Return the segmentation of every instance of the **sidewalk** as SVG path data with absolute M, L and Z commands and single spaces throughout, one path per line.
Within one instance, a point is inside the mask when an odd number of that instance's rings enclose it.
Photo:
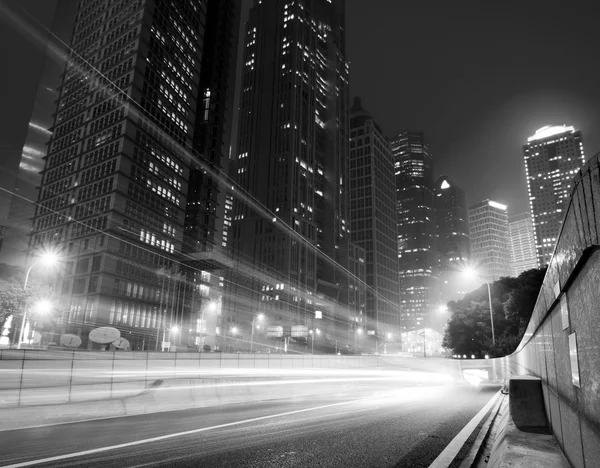
M 483 448 L 472 466 L 478 468 L 571 468 L 552 434 L 544 434 L 524 432 L 517 428 L 511 418 L 507 397 L 501 406 L 489 434 L 494 439 L 487 441 L 488 452 L 491 445 L 491 453 L 486 453 L 484 446 Z M 480 447 L 474 447 L 473 450 L 480 450 Z

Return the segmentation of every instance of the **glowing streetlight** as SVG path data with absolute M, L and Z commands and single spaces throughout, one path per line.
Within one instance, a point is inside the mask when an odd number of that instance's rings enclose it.
M 438 312 L 442 314 L 448 312 L 448 306 L 443 304 L 438 307 Z
M 37 265 L 42 265 L 48 268 L 53 267 L 57 263 L 59 258 L 57 254 L 51 251 L 48 251 L 41 254 L 31 265 L 26 273 L 23 288 L 24 293 L 26 290 L 30 274 L 33 268 Z M 26 321 L 28 300 L 26 299 L 22 319 L 20 332 L 19 335 L 19 339 L 17 345 L 17 349 L 20 349 L 24 336 L 25 325 Z
M 52 310 L 52 306 L 53 306 L 52 302 L 48 300 L 41 300 L 37 302 L 33 306 L 32 310 L 37 313 L 40 314 L 44 314 L 48 313 Z
M 231 329 L 231 333 L 234 335 L 236 335 L 238 332 L 238 328 L 236 327 L 232 327 Z
M 488 291 L 489 306 L 490 312 L 491 329 L 493 346 L 495 346 L 495 337 L 493 315 L 492 302 L 491 293 L 491 289 L 490 284 L 487 279 L 480 275 L 477 271 L 472 268 L 466 268 L 463 272 L 466 276 L 474 278 L 478 278 L 482 280 L 486 283 Z
M 211 313 L 216 312 L 217 308 L 217 302 L 215 301 L 209 301 L 202 310 L 200 321 L 202 329 L 199 331 L 203 332 L 202 331 L 206 332 L 207 328 L 205 321 L 205 313 L 207 312 Z M 203 334 L 202 343 L 204 346 L 206 338 L 206 333 Z
M 264 314 L 260 313 L 258 315 L 253 318 L 251 325 L 251 336 L 250 351 L 252 354 L 253 350 L 253 344 L 254 336 L 255 324 L 256 320 L 262 321 L 264 318 Z

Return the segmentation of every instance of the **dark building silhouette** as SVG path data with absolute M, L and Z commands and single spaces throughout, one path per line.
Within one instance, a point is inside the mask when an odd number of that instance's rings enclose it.
M 351 108 L 350 121 L 350 203 L 351 235 L 352 241 L 365 249 L 366 255 L 366 282 L 368 286 L 366 305 L 366 322 L 363 317 L 358 317 L 358 324 L 380 339 L 389 335 L 399 337 L 399 310 L 396 202 L 396 185 L 394 173 L 394 158 L 389 141 L 384 137 L 381 129 L 370 113 L 362 107 L 360 98 L 355 98 Z
M 437 319 L 432 322 L 432 326 L 441 330 L 447 320 L 445 304 L 451 300 L 455 300 L 461 295 L 457 292 L 466 288 L 464 271 L 469 265 L 471 254 L 468 209 L 465 193 L 453 180 L 446 176 L 440 176 L 434 184 L 434 203 L 436 216 L 437 238 L 437 249 L 439 265 L 439 274 L 438 289 L 439 299 Z
M 432 157 L 422 132 L 406 130 L 400 133 L 392 139 L 391 143 L 395 163 L 398 250 L 399 268 L 400 304 L 402 309 L 401 328 L 406 329 L 427 326 L 427 319 L 438 299 L 436 295 L 436 280 L 437 260 Z
M 441 176 L 436 181 L 434 186 L 436 223 L 437 227 L 437 248 L 441 271 L 462 269 L 468 262 L 471 250 L 470 243 L 468 209 L 465 193 L 448 176 Z
M 214 243 L 220 207 L 219 185 L 202 171 L 226 167 L 231 85 L 234 70 L 240 1 L 202 1 L 170 2 L 159 0 L 143 2 L 121 2 L 82 0 L 79 4 L 71 42 L 72 47 L 61 83 L 39 194 L 30 246 L 33 255 L 41 248 L 58 248 L 63 258 L 62 268 L 57 276 L 56 289 L 61 292 L 59 333 L 65 331 L 86 337 L 89 330 L 100 325 L 114 325 L 136 348 L 157 349 L 166 328 L 177 324 L 184 331 L 200 326 L 200 309 L 191 298 L 211 298 L 210 271 L 188 272 L 203 265 L 192 262 L 182 265 Z M 193 336 L 178 336 L 178 340 L 193 343 Z
M 321 327 L 329 321 L 327 335 L 347 332 L 349 222 L 347 210 L 348 185 L 347 168 L 348 144 L 348 65 L 345 54 L 345 1 L 304 0 L 293 2 L 278 0 L 257 0 L 250 11 L 245 30 L 237 155 L 237 181 L 242 190 L 251 194 L 258 203 L 247 203 L 239 193 L 234 193 L 233 238 L 233 257 L 237 274 L 232 278 L 228 314 L 230 329 L 242 330 L 245 337 L 249 334 L 249 323 L 257 313 L 264 313 L 272 326 L 312 326 L 316 310 L 322 312 Z
M 4 248 L 0 253 L 0 261 L 28 269 L 27 255 L 31 225 L 31 219 L 34 215 L 39 186 L 42 179 L 41 175 L 47 150 L 46 143 L 51 134 L 48 129 L 52 126 L 56 100 L 58 96 L 56 89 L 61 83 L 60 75 L 64 68 L 64 64 L 52 51 L 56 46 L 50 32 L 61 40 L 69 41 L 78 2 L 70 1 L 49 0 L 44 2 L 37 2 L 43 14 L 37 17 L 39 37 L 36 41 L 28 42 L 32 50 L 26 51 L 27 61 L 19 63 L 20 73 L 13 74 L 20 80 L 18 89 L 11 89 L 11 94 L 17 96 L 19 100 L 18 110 L 12 108 L 11 115 L 12 125 L 19 128 L 18 133 L 4 127 L 3 131 L 11 133 L 8 141 L 4 140 L 1 155 L 2 165 L 1 186 L 11 190 L 13 194 L 6 192 L 0 192 L 0 223 L 6 226 Z M 18 148 L 10 149 L 11 143 L 16 142 L 21 131 L 23 139 Z M 3 183 L 9 175 L 15 180 L 9 184 Z M 20 1 L 14 13 L 21 16 Z M 11 68 L 11 64 L 3 63 L 5 69 Z M 3 218 L 5 212 L 8 219 Z

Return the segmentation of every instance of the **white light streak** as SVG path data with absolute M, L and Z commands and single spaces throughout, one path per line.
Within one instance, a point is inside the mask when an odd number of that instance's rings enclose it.
M 45 128 L 33 122 L 29 122 L 29 127 L 33 129 L 37 130 L 45 134 L 46 135 L 51 136 L 52 134 L 52 132 L 51 132 Z

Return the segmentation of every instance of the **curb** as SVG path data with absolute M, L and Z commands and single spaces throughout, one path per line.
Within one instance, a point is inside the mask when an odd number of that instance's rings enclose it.
M 475 465 L 476 461 L 479 460 L 488 440 L 501 408 L 508 406 L 506 395 L 502 393 L 498 400 L 490 412 L 487 418 L 480 429 L 468 453 L 461 463 L 459 468 L 470 468 Z

